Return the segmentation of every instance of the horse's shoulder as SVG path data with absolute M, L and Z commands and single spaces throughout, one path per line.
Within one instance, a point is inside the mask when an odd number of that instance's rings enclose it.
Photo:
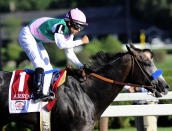
M 67 70 L 66 81 L 69 82 L 79 82 L 79 84 L 82 80 L 83 79 L 81 70 L 77 69 L 73 69 L 71 70 Z

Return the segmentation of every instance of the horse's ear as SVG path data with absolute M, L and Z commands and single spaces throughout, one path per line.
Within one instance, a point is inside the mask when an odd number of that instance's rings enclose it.
M 134 45 L 133 44 L 129 44 L 130 46 L 130 48 L 127 44 L 126 47 L 129 53 L 136 56 L 137 55 L 137 51 L 134 49 L 136 49 Z
M 137 48 L 132 44 L 130 44 L 130 48 L 135 49 Z
M 130 52 L 131 52 L 130 48 L 127 44 L 126 47 L 129 53 Z

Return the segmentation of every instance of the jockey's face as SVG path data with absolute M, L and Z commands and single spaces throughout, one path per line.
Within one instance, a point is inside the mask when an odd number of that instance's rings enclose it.
M 77 33 L 81 31 L 79 27 L 79 29 L 75 29 L 74 27 L 70 26 L 72 24 L 70 22 L 68 23 L 70 28 L 70 32 L 74 35 L 75 35 L 79 34 Z
M 77 30 L 72 27 L 70 29 L 72 34 L 75 35 L 77 35 L 80 30 L 80 29 Z

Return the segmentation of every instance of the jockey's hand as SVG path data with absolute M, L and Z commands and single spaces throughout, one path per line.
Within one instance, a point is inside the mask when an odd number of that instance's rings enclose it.
M 87 35 L 84 35 L 81 40 L 83 44 L 88 44 L 89 43 L 89 39 Z
M 135 92 L 134 87 L 132 87 L 128 89 L 129 94 L 130 93 L 134 93 Z
M 73 70 L 72 66 L 68 65 L 66 65 L 66 69 L 72 71 Z
M 86 80 L 87 79 L 85 70 L 85 66 L 82 66 L 81 68 L 80 66 L 81 74 L 84 80 Z

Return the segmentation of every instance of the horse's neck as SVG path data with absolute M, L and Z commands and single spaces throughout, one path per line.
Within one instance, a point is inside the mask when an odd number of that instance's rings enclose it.
M 90 97 L 92 98 L 95 103 L 97 112 L 101 114 L 106 108 L 113 100 L 118 94 L 122 89 L 122 86 L 115 86 L 112 84 L 104 81 L 100 79 L 94 78 L 94 83 L 92 87 L 89 89 L 92 91 L 89 91 L 94 93 L 90 93 Z M 130 71 L 131 67 L 131 62 L 130 57 L 128 60 L 128 58 L 126 55 L 127 58 L 123 59 L 124 60 L 117 63 L 114 63 L 112 67 L 101 72 L 102 73 L 96 73 L 102 76 L 113 80 L 116 81 L 124 82 L 128 75 Z

